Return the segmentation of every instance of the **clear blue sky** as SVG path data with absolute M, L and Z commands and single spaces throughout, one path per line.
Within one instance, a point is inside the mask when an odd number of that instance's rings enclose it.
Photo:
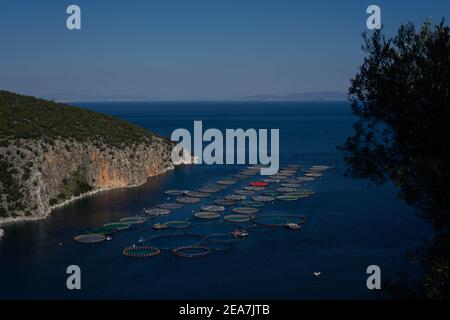
M 410 21 L 421 23 L 430 15 L 437 24 L 443 16 L 448 18 L 450 11 L 450 0 L 406 1 L 316 0 L 312 1 L 262 0 L 98 0 L 46 1 L 0 0 L 0 88 L 23 93 L 59 99 L 214 99 L 232 99 L 260 93 L 282 94 L 317 91 L 345 91 L 362 60 L 361 37 L 368 16 L 365 12 L 368 5 L 377 4 L 382 8 L 382 21 L 388 34 L 392 34 L 400 24 Z M 82 10 L 82 31 L 68 31 L 65 24 L 67 7 L 71 4 L 78 4 Z

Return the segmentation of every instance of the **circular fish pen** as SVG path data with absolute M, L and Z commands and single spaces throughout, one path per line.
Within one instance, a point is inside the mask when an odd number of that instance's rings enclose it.
M 194 192 L 188 192 L 187 195 L 188 197 L 197 198 L 205 198 L 210 196 L 210 193 L 196 192 L 192 191 Z
M 271 202 L 275 201 L 275 198 L 270 196 L 256 196 L 252 197 L 252 200 L 256 202 Z
M 251 181 L 250 186 L 257 187 L 267 187 L 268 185 L 268 183 L 266 182 L 258 181 L 256 182 L 252 182 Z
M 267 188 L 263 187 L 249 186 L 245 187 L 244 186 L 244 190 L 257 192 L 262 191 L 263 191 Z
M 211 253 L 211 249 L 207 247 L 203 246 L 185 246 L 187 247 L 182 247 L 174 249 L 173 250 L 172 252 L 177 256 L 187 258 L 198 258 L 207 256 Z
M 167 195 L 176 196 L 184 195 L 189 191 L 185 190 L 167 190 L 169 191 L 165 191 L 166 196 Z
M 219 199 L 215 201 L 214 204 L 220 206 L 232 206 L 237 204 L 237 202 L 232 200 L 223 199 Z
M 227 180 L 223 179 L 225 180 L 221 180 L 217 182 L 217 184 L 222 185 L 228 186 L 229 185 L 234 185 L 239 181 L 233 180 Z
M 158 208 L 155 208 L 151 209 L 146 209 L 144 210 L 145 214 L 146 214 L 152 217 L 157 217 L 166 215 L 170 214 L 170 210 L 166 209 Z
M 252 221 L 256 224 L 259 225 L 273 227 L 282 227 L 288 224 L 296 224 L 300 225 L 306 223 L 306 217 L 298 215 L 276 214 L 269 214 L 267 215 L 260 215 L 252 217 Z
M 194 204 L 200 201 L 200 198 L 186 197 L 176 198 L 176 202 L 180 204 Z
M 245 215 L 249 215 L 257 213 L 259 210 L 257 208 L 251 207 L 236 207 L 238 208 L 234 208 L 231 210 L 235 213 Z
M 91 234 L 96 234 L 100 235 L 109 236 L 113 234 L 117 231 L 116 229 L 112 227 L 108 227 L 102 226 L 103 227 L 98 227 L 91 230 L 86 233 Z
M 291 201 L 295 201 L 299 200 L 299 197 L 291 195 L 280 195 L 282 196 L 277 196 L 276 199 L 282 201 L 290 202 Z
M 286 193 L 299 192 L 300 190 L 301 189 L 293 188 L 278 188 L 275 190 L 281 193 Z
M 272 178 L 266 178 L 268 179 L 263 179 L 264 182 L 271 183 L 278 183 L 279 181 L 279 180 Z
M 255 194 L 255 191 L 247 190 L 236 190 L 235 193 L 237 195 L 245 195 L 243 196 L 251 195 Z
M 240 223 L 247 222 L 251 220 L 251 218 L 249 215 L 245 214 L 238 214 L 234 215 L 228 215 L 224 217 L 224 220 L 228 222 L 236 223 Z M 250 209 L 252 208 L 248 208 L 246 209 Z
M 114 223 L 111 223 L 103 225 L 103 227 L 110 228 L 112 228 L 118 231 L 121 231 L 126 230 L 132 227 L 133 226 L 129 223 L 118 222 Z
M 205 187 L 200 189 L 199 188 L 199 192 L 204 193 L 215 193 L 219 192 L 223 190 L 223 188 L 219 187 Z
M 74 238 L 75 241 L 79 243 L 88 244 L 93 244 L 102 242 L 106 240 L 106 236 L 102 234 L 82 234 L 84 235 L 79 235 L 75 237 Z
M 173 221 L 165 222 L 166 227 L 172 229 L 185 229 L 190 227 L 191 225 L 192 224 L 188 221 L 184 220 L 180 220 L 178 221 Z
M 203 206 L 200 208 L 202 211 L 209 212 L 221 212 L 225 211 L 225 207 L 224 206 L 216 205 L 206 205 L 208 206 Z
M 179 209 L 183 207 L 183 205 L 178 203 L 166 203 L 158 205 L 158 208 L 163 209 L 170 210 L 174 210 Z
M 143 217 L 128 217 L 120 219 L 120 223 L 121 222 L 129 224 L 142 224 L 146 222 L 147 220 L 147 218 Z
M 244 195 L 229 195 L 224 197 L 226 200 L 239 201 L 245 200 L 247 197 Z
M 220 213 L 216 212 L 197 212 L 199 213 L 195 213 L 194 216 L 195 217 L 199 219 L 208 219 L 206 220 L 217 219 L 221 217 Z
M 157 248 L 145 246 L 141 246 L 139 247 L 130 247 L 124 248 L 123 253 L 124 256 L 134 258 L 148 258 L 159 255 L 161 251 Z
M 263 202 L 249 201 L 244 201 L 240 204 L 244 207 L 256 208 L 260 208 L 263 207 L 267 204 Z
M 281 184 L 281 187 L 286 188 L 300 188 L 301 186 L 300 184 L 292 183 L 285 183 Z
M 195 246 L 199 245 L 203 241 L 203 237 L 199 235 L 189 234 L 170 233 L 168 234 L 156 235 L 144 241 L 145 244 L 154 247 L 158 248 L 161 250 L 171 250 L 176 249 L 182 247 L 191 246 Z

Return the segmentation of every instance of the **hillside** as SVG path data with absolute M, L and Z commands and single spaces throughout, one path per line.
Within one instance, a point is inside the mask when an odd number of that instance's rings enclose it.
M 82 195 L 101 190 L 133 186 L 143 184 L 149 176 L 154 176 L 173 168 L 170 157 L 173 143 L 142 128 L 113 117 L 80 108 L 4 91 L 0 91 L 0 223 L 4 221 L 41 218 L 47 216 L 52 208 Z

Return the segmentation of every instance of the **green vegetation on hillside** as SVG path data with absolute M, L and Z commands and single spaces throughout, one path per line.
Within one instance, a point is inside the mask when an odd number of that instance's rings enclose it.
M 122 147 L 145 141 L 154 135 L 142 128 L 118 119 L 114 117 L 83 109 L 32 97 L 20 95 L 5 91 L 0 91 L 0 145 L 7 145 L 5 140 L 26 139 L 44 139 L 50 143 L 56 138 L 74 140 L 81 142 L 89 141 L 96 142 L 101 142 L 114 147 Z

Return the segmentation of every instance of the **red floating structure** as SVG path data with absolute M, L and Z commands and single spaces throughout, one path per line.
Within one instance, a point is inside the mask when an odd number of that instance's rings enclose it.
M 268 183 L 266 182 L 252 182 L 251 181 L 250 186 L 257 187 L 267 187 L 268 185 Z

